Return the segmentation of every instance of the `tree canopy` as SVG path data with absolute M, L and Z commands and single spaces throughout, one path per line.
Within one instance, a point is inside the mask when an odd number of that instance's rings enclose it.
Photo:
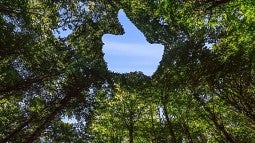
M 254 142 L 255 134 L 255 15 L 255 0 L 199 0 L 195 1 L 189 0 L 84 0 L 61 0 L 57 1 L 23 0 L 0 0 L 0 133 L 0 143 L 15 142 L 20 143 L 45 142 L 105 142 L 116 143 L 127 142 L 131 143 L 148 142 L 155 143 L 176 142 L 220 142 L 232 143 L 247 142 Z M 164 44 L 164 54 L 156 72 L 151 76 L 146 76 L 140 71 L 122 74 L 109 71 L 104 58 L 102 36 L 106 34 L 120 35 L 125 32 L 118 20 L 117 14 L 120 9 L 124 10 L 128 17 L 145 36 L 148 42 Z M 71 32 L 66 37 L 62 34 L 66 32 Z M 73 122 L 65 122 L 66 118 Z

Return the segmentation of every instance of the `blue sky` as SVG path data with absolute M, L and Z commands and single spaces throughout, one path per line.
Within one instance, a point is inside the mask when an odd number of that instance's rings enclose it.
M 103 51 L 105 54 L 104 58 L 108 65 L 108 69 L 115 72 L 124 73 L 128 72 L 141 71 L 145 74 L 150 76 L 154 73 L 157 68 L 162 57 L 163 51 L 163 45 L 157 44 L 151 44 L 147 42 L 145 37 L 127 17 L 123 10 L 120 10 L 118 14 L 118 18 L 124 29 L 125 33 L 124 35 L 117 35 L 107 34 L 103 35 L 102 40 L 104 42 Z
M 104 58 L 107 63 L 109 70 L 120 73 L 125 73 L 137 71 L 142 71 L 145 75 L 151 76 L 156 70 L 162 57 L 163 51 L 163 45 L 159 44 L 152 44 L 148 43 L 142 32 L 139 31 L 136 27 L 127 17 L 123 10 L 120 10 L 118 14 L 118 18 L 120 22 L 124 29 L 125 33 L 124 35 L 117 35 L 107 34 L 103 35 L 102 40 L 104 44 L 103 49 L 104 54 L 105 52 Z M 54 33 L 55 37 L 66 37 L 73 32 L 70 30 L 63 31 L 63 30 L 59 28 L 60 34 Z

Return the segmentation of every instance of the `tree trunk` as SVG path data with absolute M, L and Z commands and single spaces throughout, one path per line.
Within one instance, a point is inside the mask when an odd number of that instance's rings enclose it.
M 128 127 L 129 135 L 129 143 L 134 143 L 134 115 L 133 111 L 130 111 L 129 118 L 129 123 Z
M 222 122 L 220 121 L 219 120 L 216 114 L 212 111 L 211 110 L 208 106 L 206 106 L 205 102 L 201 99 L 200 98 L 197 94 L 194 94 L 195 99 L 199 102 L 206 111 L 207 112 L 209 113 L 209 117 L 213 122 L 217 130 L 219 130 L 224 136 L 226 140 L 230 143 L 236 143 L 235 139 L 234 139 L 230 133 L 229 134 Z
M 163 103 L 163 111 L 166 118 L 167 125 L 169 130 L 170 136 L 172 137 L 172 141 L 170 142 L 174 143 L 177 143 L 177 140 L 175 135 L 174 132 L 172 123 L 169 117 L 168 111 L 166 103 Z
M 151 122 L 151 126 L 152 130 L 151 128 L 152 132 L 152 137 L 153 135 L 152 140 L 154 142 L 158 142 L 156 141 L 158 137 L 157 138 L 157 133 L 155 131 L 154 119 L 153 115 L 154 116 L 153 108 L 151 104 L 150 107 L 150 114 Z
M 134 130 L 132 126 L 129 128 L 129 143 L 134 143 L 134 138 L 133 133 L 134 135 Z
M 25 139 L 24 143 L 31 143 L 35 141 L 41 134 L 41 133 L 44 129 L 48 127 L 48 126 L 63 109 L 64 108 L 65 108 L 71 99 L 71 97 L 76 95 L 81 91 L 70 90 L 73 92 L 68 93 L 65 98 L 63 98 L 59 104 L 59 106 L 58 106 L 47 116 L 45 118 L 41 125 L 37 127 L 33 133 Z
M 181 125 L 182 123 L 182 128 L 183 132 L 187 135 L 188 139 L 188 141 L 189 143 L 193 143 L 193 140 L 189 130 L 189 128 L 186 123 L 182 121 Z

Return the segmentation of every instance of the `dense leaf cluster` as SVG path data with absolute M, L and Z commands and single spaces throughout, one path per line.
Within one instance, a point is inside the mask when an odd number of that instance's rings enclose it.
M 146 0 L 62 0 L 56 1 L 22 0 L 1 0 L 0 5 L 0 129 L 0 142 L 16 142 L 20 143 L 39 142 L 109 142 L 113 143 L 128 142 L 151 142 L 155 143 L 174 142 L 230 142 L 254 142 L 255 134 L 255 34 L 255 0 L 195 0 Z M 162 60 L 153 76 L 149 77 L 140 72 L 121 74 L 109 71 L 103 57 L 102 47 L 103 43 L 101 39 L 104 34 L 123 34 L 124 31 L 117 18 L 117 14 L 120 9 L 124 10 L 129 18 L 143 33 L 150 43 L 159 43 L 165 46 Z M 65 37 L 65 33 L 71 33 Z

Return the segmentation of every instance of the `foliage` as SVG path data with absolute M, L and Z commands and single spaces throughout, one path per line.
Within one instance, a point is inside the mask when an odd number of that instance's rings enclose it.
M 0 142 L 143 142 L 191 142 L 252 142 L 255 137 L 255 85 L 254 81 L 255 59 L 254 55 L 255 39 L 254 30 L 255 26 L 255 2 L 251 0 L 199 0 L 195 1 L 155 0 L 144 1 L 140 0 L 72 0 L 49 1 L 29 0 L 6 0 L 0 2 L 0 129 Z M 122 74 L 109 72 L 103 57 L 101 36 L 108 33 L 119 35 L 125 33 L 117 18 L 117 13 L 122 8 L 129 18 L 143 33 L 150 43 L 159 43 L 165 45 L 164 54 L 156 72 L 150 77 L 146 76 L 140 72 Z M 71 119 L 69 124 L 65 119 Z M 66 33 L 71 33 L 66 36 L 62 36 Z

